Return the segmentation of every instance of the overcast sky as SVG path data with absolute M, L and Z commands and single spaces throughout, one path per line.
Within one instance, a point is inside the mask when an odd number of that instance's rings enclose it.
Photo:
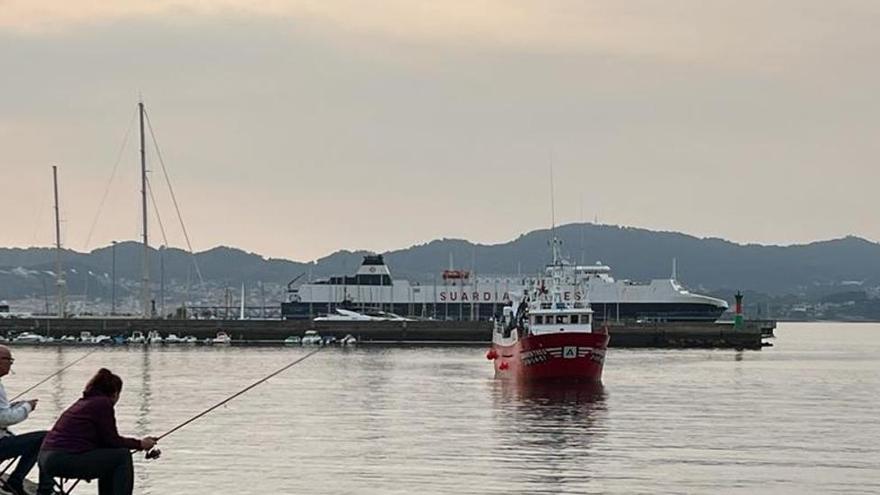
M 0 247 L 53 244 L 51 164 L 59 165 L 64 246 L 80 251 L 139 236 L 139 163 L 133 117 L 141 93 L 195 250 L 226 244 L 271 256 L 310 261 L 340 249 L 390 250 L 449 236 L 484 243 L 502 242 L 551 223 L 550 171 L 553 167 L 557 224 L 587 220 L 767 244 L 802 243 L 852 234 L 879 241 L 880 129 L 880 2 L 811 0 L 551 1 L 480 0 L 431 2 L 401 1 L 131 1 L 123 2 L 0 0 L 0 170 L 2 177 Z M 149 150 L 150 179 L 170 246 L 185 246 L 155 151 Z M 152 243 L 164 242 L 152 211 Z

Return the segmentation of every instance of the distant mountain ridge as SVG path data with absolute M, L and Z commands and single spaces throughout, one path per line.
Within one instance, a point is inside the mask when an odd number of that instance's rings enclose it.
M 776 296 L 805 293 L 820 287 L 880 286 L 880 244 L 854 236 L 791 246 L 742 245 L 716 238 L 700 238 L 680 233 L 586 223 L 560 226 L 554 231 L 563 242 L 563 249 L 572 261 L 590 264 L 600 261 L 611 266 L 613 275 L 620 279 L 644 280 L 670 277 L 673 257 L 677 260 L 677 278 L 692 289 L 709 293 L 731 293 L 737 290 L 752 291 Z M 180 284 L 188 278 L 194 285 L 198 280 L 193 257 L 203 278 L 214 286 L 262 283 L 285 284 L 301 274 L 300 280 L 355 272 L 366 251 L 339 251 L 311 263 L 269 258 L 230 247 L 221 246 L 192 255 L 179 249 L 150 250 L 151 279 L 158 284 L 163 264 L 166 281 Z M 490 245 L 476 244 L 460 239 L 443 239 L 383 253 L 395 277 L 424 283 L 436 279 L 452 258 L 457 268 L 473 270 L 480 274 L 534 274 L 548 261 L 550 230 L 544 229 L 530 232 L 506 243 Z M 0 248 L 0 299 L 12 300 L 36 295 L 53 290 L 54 249 L 49 248 Z M 82 281 L 83 290 L 107 291 L 106 281 L 112 270 L 113 248 L 108 246 L 86 253 L 64 250 L 63 257 L 68 281 L 68 293 L 77 294 L 77 278 L 96 278 L 92 289 L 87 289 L 90 282 Z M 142 246 L 135 242 L 120 242 L 115 247 L 117 280 L 133 285 L 141 279 Z

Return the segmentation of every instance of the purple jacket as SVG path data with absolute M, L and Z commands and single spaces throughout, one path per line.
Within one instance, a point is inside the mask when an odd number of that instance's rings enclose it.
M 62 414 L 53 427 L 47 434 L 42 445 L 42 450 L 56 450 L 71 453 L 81 453 L 101 448 L 124 448 L 140 450 L 141 446 L 138 439 L 123 437 L 118 434 L 115 417 L 113 401 L 108 397 L 101 395 L 94 395 L 81 397 Z

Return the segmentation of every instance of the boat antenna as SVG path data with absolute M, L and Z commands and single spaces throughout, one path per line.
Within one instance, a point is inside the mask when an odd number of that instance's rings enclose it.
M 551 232 L 552 262 L 554 266 L 559 264 L 561 262 L 559 250 L 559 246 L 561 243 L 557 237 L 555 229 L 556 228 L 555 217 L 555 193 L 553 173 L 553 165 L 552 156 L 551 154 L 550 173 L 550 187 L 551 209 Z
M 55 212 L 55 233 L 56 241 L 55 264 L 58 307 L 58 317 L 63 319 L 66 315 L 65 290 L 65 282 L 62 270 L 61 258 L 62 254 L 61 242 L 60 223 L 59 192 L 58 191 L 57 166 L 52 165 Z
M 550 188 L 551 210 L 551 232 L 555 235 L 555 194 L 554 185 L 553 168 L 552 157 L 551 155 L 550 174 Z
M 672 262 L 672 272 L 671 276 L 672 280 L 677 280 L 677 265 L 676 261 L 677 261 L 675 257 L 673 257 Z

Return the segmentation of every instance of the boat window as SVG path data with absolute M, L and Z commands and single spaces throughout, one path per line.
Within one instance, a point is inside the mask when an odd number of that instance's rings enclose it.
M 559 324 L 567 324 L 568 322 L 568 317 L 565 315 L 557 315 L 556 319 L 556 323 Z
M 533 318 L 535 318 L 534 323 L 537 324 L 543 324 L 543 316 L 541 315 L 537 315 Z
M 571 318 L 571 323 L 574 324 L 578 324 L 579 322 L 579 315 L 572 315 Z

